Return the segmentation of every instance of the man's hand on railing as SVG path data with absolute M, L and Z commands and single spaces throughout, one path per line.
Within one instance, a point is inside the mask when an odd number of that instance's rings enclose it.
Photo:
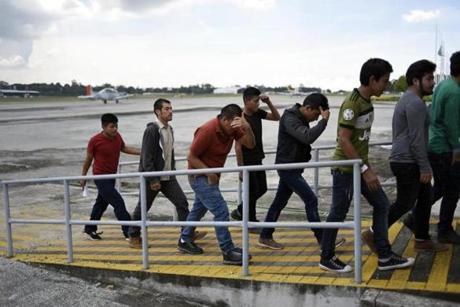
M 366 183 L 366 184 L 371 191 L 375 191 L 379 189 L 380 187 L 380 183 L 376 175 L 372 170 L 373 169 L 368 168 L 362 175 L 363 178 Z

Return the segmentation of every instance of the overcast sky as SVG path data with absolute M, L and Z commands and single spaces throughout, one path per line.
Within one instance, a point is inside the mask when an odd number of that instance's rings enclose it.
M 144 87 L 174 86 L 207 83 L 219 86 L 255 84 L 320 86 L 325 89 L 350 89 L 358 84 L 359 69 L 364 61 L 371 57 L 381 57 L 390 61 L 395 71 L 391 77 L 395 78 L 404 73 L 410 63 L 423 58 L 435 60 L 435 27 L 437 23 L 445 44 L 446 56 L 460 49 L 460 32 L 459 28 L 460 4 L 459 0 L 423 1 L 402 0 L 379 1 L 357 0 L 316 1 L 302 0 L 58 0 L 0 0 L 0 79 L 10 83 L 51 82 L 69 83 L 74 79 L 84 84 L 98 85 L 107 82 L 117 85 L 131 85 Z

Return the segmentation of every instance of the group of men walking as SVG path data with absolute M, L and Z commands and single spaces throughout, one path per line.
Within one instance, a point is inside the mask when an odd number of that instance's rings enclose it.
M 361 193 L 373 208 L 371 227 L 362 233 L 363 240 L 378 257 L 378 269 L 388 270 L 408 267 L 414 265 L 414 259 L 402 257 L 393 252 L 388 237 L 388 228 L 408 212 L 403 222 L 415 235 L 414 250 L 446 251 L 449 244 L 460 244 L 460 237 L 452 226 L 454 212 L 458 201 L 460 185 L 460 50 L 451 56 L 451 76 L 436 87 L 430 112 L 422 98 L 433 93 L 435 64 L 424 59 L 409 65 L 406 75 L 408 88 L 395 106 L 392 125 L 393 143 L 390 159 L 390 167 L 396 178 L 397 198 L 391 205 L 368 158 L 370 133 L 375 111 L 370 97 L 381 95 L 387 86 L 393 69 L 386 60 L 374 58 L 363 63 L 360 74 L 360 86 L 352 91 L 345 99 L 338 114 L 337 143 L 332 160 L 361 159 Z M 307 96 L 303 102 L 285 110 L 281 117 L 271 100 L 254 87 L 249 87 L 243 92 L 244 109 L 233 103 L 222 108 L 220 114 L 197 129 L 188 154 L 188 169 L 222 168 L 234 142 L 238 165 L 261 165 L 264 158 L 262 127 L 262 120 L 279 121 L 278 140 L 275 164 L 307 162 L 311 159 L 311 145 L 326 129 L 330 114 L 327 97 L 317 92 Z M 82 175 L 86 175 L 93 159 L 93 174 L 111 174 L 116 172 L 120 152 L 141 155 L 139 167 L 140 172 L 175 170 L 173 129 L 169 123 L 172 119 L 172 103 L 165 99 L 157 99 L 154 104 L 155 122 L 148 124 L 144 133 L 141 150 L 126 146 L 117 130 L 117 118 L 111 114 L 102 115 L 102 132 L 90 139 Z M 219 189 L 220 174 L 189 175 L 189 183 L 195 193 L 195 198 L 190 212 L 186 197 L 174 176 L 150 177 L 146 179 L 147 211 L 160 191 L 175 205 L 179 221 L 199 221 L 209 210 L 214 217 L 214 221 L 229 221 L 230 216 L 237 221 L 242 219 L 242 204 L 229 214 L 228 206 Z M 309 222 L 320 222 L 317 197 L 302 175 L 303 169 L 278 170 L 279 180 L 276 194 L 265 217 L 265 222 L 276 222 L 294 192 L 304 203 L 306 215 Z M 326 222 L 341 222 L 345 220 L 353 196 L 353 171 L 351 166 L 332 167 L 333 186 L 331 207 Z M 98 196 L 90 220 L 99 220 L 109 204 L 113 205 L 118 220 L 141 220 L 140 199 L 131 217 L 126 211 L 123 200 L 116 189 L 114 180 L 97 179 Z M 337 237 L 337 229 L 311 229 L 320 247 L 320 268 L 336 272 L 350 272 L 353 268 L 336 257 L 335 248 L 343 244 L 345 239 Z M 257 222 L 257 201 L 267 190 L 265 171 L 256 171 L 249 174 L 249 221 Z M 214 227 L 225 264 L 242 264 L 242 250 L 234 245 L 228 227 Z M 207 233 L 188 226 L 182 228 L 178 243 L 179 251 L 190 254 L 203 254 L 203 249 L 195 243 Z M 274 240 L 274 228 L 254 228 L 250 231 L 259 234 L 258 246 L 265 248 L 284 249 L 283 244 Z M 429 225 L 432 204 L 442 198 L 437 238 L 438 243 L 430 238 Z M 123 227 L 123 233 L 133 248 L 141 248 L 142 244 L 139 227 Z M 96 226 L 87 225 L 84 231 L 91 239 L 101 239 Z M 259 108 L 261 102 L 267 105 L 268 112 Z M 434 187 L 430 186 L 433 177 Z

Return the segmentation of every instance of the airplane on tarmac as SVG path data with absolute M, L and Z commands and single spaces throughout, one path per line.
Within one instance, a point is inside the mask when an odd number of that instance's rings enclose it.
M 0 89 L 0 97 L 15 96 L 23 96 L 24 98 L 28 98 L 33 96 L 37 96 L 41 93 L 39 91 L 29 90 L 24 90 L 6 89 Z
M 92 89 L 93 88 L 89 85 L 85 87 L 85 95 L 79 96 L 77 97 L 80 99 L 103 100 L 104 104 L 111 100 L 118 104 L 119 100 L 125 99 L 129 97 L 134 96 L 123 92 L 118 92 L 116 89 L 112 88 L 105 88 L 100 91 L 96 93 L 93 93 Z

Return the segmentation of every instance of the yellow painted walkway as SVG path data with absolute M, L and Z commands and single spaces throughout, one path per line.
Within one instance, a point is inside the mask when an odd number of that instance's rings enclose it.
M 426 252 L 416 253 L 413 249 L 413 235 L 399 223 L 390 228 L 390 239 L 396 252 L 416 258 L 415 266 L 409 269 L 381 272 L 377 270 L 377 259 L 375 255 L 370 255 L 368 248 L 363 246 L 363 284 L 355 285 L 353 273 L 338 275 L 320 270 L 318 266 L 319 256 L 319 248 L 310 230 L 296 230 L 278 229 L 275 233 L 275 239 L 286 246 L 284 250 L 276 251 L 258 248 L 256 244 L 258 235 L 250 234 L 250 252 L 253 257 L 250 267 L 250 277 L 241 277 L 241 267 L 222 265 L 222 257 L 218 247 L 213 228 L 199 229 L 209 231 L 204 239 L 197 242 L 206 252 L 202 255 L 188 255 L 178 252 L 176 248 L 179 232 L 178 228 L 149 228 L 149 254 L 150 268 L 146 272 L 204 277 L 251 280 L 267 282 L 364 287 L 392 290 L 411 290 L 460 294 L 460 246 L 451 246 L 447 252 L 437 253 Z M 68 265 L 63 225 L 14 225 L 13 230 L 15 259 L 19 261 L 44 264 L 55 264 L 112 270 L 133 271 L 143 271 L 141 251 L 129 248 L 118 227 L 112 226 L 99 227 L 103 232 L 101 241 L 91 241 L 82 233 L 80 227 L 73 227 L 74 262 Z M 340 259 L 353 265 L 353 235 L 351 230 L 341 230 L 338 235 L 347 238 L 347 243 L 336 251 Z M 0 255 L 6 256 L 6 244 L 3 229 L 0 229 Z M 232 236 L 236 244 L 241 246 L 241 233 L 239 229 L 231 228 Z M 362 227 L 368 226 L 371 221 L 365 220 Z

